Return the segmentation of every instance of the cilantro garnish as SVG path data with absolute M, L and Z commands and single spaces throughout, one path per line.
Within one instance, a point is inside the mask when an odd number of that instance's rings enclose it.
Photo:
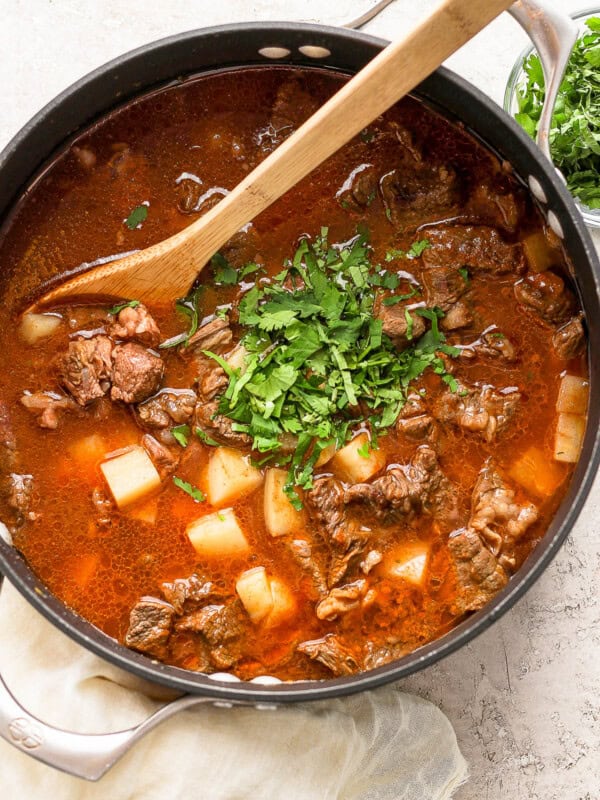
M 191 497 L 196 503 L 204 502 L 206 498 L 205 494 L 197 487 L 186 481 L 185 481 L 177 476 L 173 476 L 172 480 L 175 485 Z
M 129 215 L 124 221 L 124 223 L 131 231 L 141 226 L 148 216 L 148 208 L 146 204 L 141 204 L 132 210 Z
M 430 241 L 426 239 L 414 241 L 407 251 L 392 248 L 386 252 L 385 261 L 388 262 L 399 259 L 414 259 L 420 257 L 425 250 L 431 247 Z
M 228 285 L 232 286 L 237 284 L 248 276 L 259 271 L 264 270 L 262 266 L 253 262 L 247 264 L 239 270 L 233 267 L 221 253 L 216 253 L 211 260 L 211 266 L 213 267 L 215 284 L 220 285 Z
M 286 491 L 294 506 L 302 506 L 294 487 L 311 488 L 314 466 L 322 450 L 332 442 L 342 447 L 357 426 L 368 423 L 372 438 L 394 424 L 405 401 L 409 384 L 429 368 L 443 376 L 447 372 L 439 352 L 455 356 L 460 351 L 447 345 L 437 322 L 443 314 L 439 309 L 414 309 L 431 321 L 431 330 L 400 353 L 382 330 L 382 321 L 374 316 L 375 288 L 384 281 L 371 263 L 366 234 L 360 234 L 344 245 L 328 245 L 326 228 L 313 243 L 304 238 L 287 267 L 267 283 L 249 289 L 239 303 L 239 323 L 247 329 L 241 343 L 247 352 L 244 372 L 232 369 L 221 357 L 207 351 L 203 353 L 221 365 L 229 377 L 228 386 L 219 401 L 218 412 L 233 420 L 233 430 L 251 435 L 253 450 L 266 455 L 263 462 L 289 465 Z M 282 454 L 281 440 L 296 436 L 296 446 L 291 456 Z M 413 319 L 406 320 L 412 332 Z M 413 287 L 407 297 L 417 293 Z
M 188 443 L 188 438 L 190 434 L 190 427 L 186 424 L 182 424 L 171 429 L 171 433 L 175 439 L 181 446 L 185 448 Z
M 176 306 L 190 321 L 190 325 L 188 331 L 170 338 L 159 345 L 159 349 L 165 349 L 181 345 L 186 345 L 190 338 L 196 333 L 199 323 L 199 312 L 198 305 L 202 287 L 200 286 L 191 292 L 187 297 L 176 300 Z
M 590 208 L 600 208 L 600 17 L 593 17 L 586 20 L 587 31 L 579 37 L 575 45 L 562 82 L 552 121 L 549 137 L 550 149 L 554 163 L 562 172 L 573 195 Z M 514 117 L 532 138 L 536 136 L 545 95 L 545 86 L 543 72 L 538 54 L 531 54 L 524 62 L 525 79 L 517 92 L 519 110 Z
M 210 446 L 220 447 L 220 443 L 208 436 L 202 429 L 196 428 L 194 432 L 202 442 Z
M 467 286 L 470 284 L 470 275 L 468 269 L 465 267 L 461 267 L 457 269 L 459 274 L 460 274 L 464 281 Z
M 129 300 L 131 301 L 124 302 L 116 305 L 111 308 L 108 313 L 112 315 L 116 315 L 120 313 L 120 311 L 126 308 L 137 308 L 140 304 L 140 300 Z
M 370 454 L 371 448 L 371 442 L 367 439 L 364 443 L 357 448 L 358 455 L 364 458 L 368 458 Z

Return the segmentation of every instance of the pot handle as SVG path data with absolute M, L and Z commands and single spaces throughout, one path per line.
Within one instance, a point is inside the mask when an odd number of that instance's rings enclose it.
M 547 158 L 552 161 L 549 143 L 549 135 L 552 117 L 558 93 L 567 64 L 578 35 L 578 26 L 570 17 L 540 0 L 518 0 L 508 11 L 530 37 L 540 57 L 545 83 L 545 101 L 540 118 L 536 140 L 539 147 Z
M 139 740 L 158 725 L 180 711 L 198 704 L 217 703 L 211 698 L 192 695 L 185 695 L 163 706 L 138 725 L 118 732 L 103 734 L 79 734 L 48 725 L 31 714 L 21 705 L 10 691 L 0 673 L 0 737 L 26 754 L 46 764 L 76 777 L 91 781 L 97 781 Z M 227 708 L 233 703 L 228 700 Z

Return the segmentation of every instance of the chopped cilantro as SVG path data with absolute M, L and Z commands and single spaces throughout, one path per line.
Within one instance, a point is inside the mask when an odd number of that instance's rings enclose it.
M 367 439 L 364 443 L 357 448 L 358 455 L 365 459 L 369 457 L 371 449 L 371 442 Z
M 470 275 L 468 269 L 465 267 L 459 267 L 458 271 L 467 286 L 470 284 Z
M 407 258 L 412 259 L 420 257 L 425 250 L 431 247 L 430 241 L 426 239 L 414 241 L 406 254 Z
M 190 434 L 190 427 L 186 424 L 182 424 L 171 429 L 171 433 L 180 446 L 185 448 L 188 443 L 188 438 Z
M 493 332 L 489 334 L 488 335 L 493 338 L 502 339 L 506 338 L 504 333 L 500 332 Z
M 131 231 L 141 226 L 148 216 L 148 206 L 143 203 L 132 210 L 129 215 L 124 221 L 124 223 Z
M 238 281 L 238 275 L 237 271 L 219 251 L 211 259 L 211 267 L 213 268 L 215 284 L 219 285 L 235 285 Z
M 194 432 L 203 443 L 211 446 L 220 447 L 220 443 L 208 436 L 202 429 L 196 428 Z
M 561 171 L 572 194 L 590 208 L 600 209 L 600 17 L 591 17 L 586 22 L 587 30 L 577 40 L 561 84 L 552 120 L 549 138 L 550 149 L 554 163 Z M 532 138 L 536 137 L 545 97 L 545 85 L 543 72 L 539 56 L 533 52 L 523 63 L 525 78 L 517 90 L 518 112 L 514 115 L 517 121 Z
M 247 352 L 244 372 L 232 369 L 220 356 L 206 351 L 226 372 L 230 382 L 219 400 L 218 412 L 232 420 L 233 431 L 250 434 L 254 451 L 265 455 L 260 462 L 289 466 L 285 491 L 295 508 L 303 504 L 295 488 L 311 489 L 313 468 L 323 448 L 332 442 L 341 448 L 360 424 L 369 424 L 372 443 L 382 431 L 394 424 L 404 403 L 409 385 L 429 368 L 443 377 L 447 372 L 439 352 L 455 357 L 459 351 L 445 344 L 445 338 L 438 325 L 442 310 L 421 308 L 414 311 L 431 320 L 431 330 L 400 353 L 382 330 L 382 321 L 373 315 L 377 286 L 397 288 L 398 276 L 379 271 L 372 264 L 365 231 L 343 245 L 328 245 L 326 227 L 312 243 L 305 238 L 281 273 L 246 292 L 239 303 L 239 324 L 247 330 L 240 343 Z M 282 454 L 281 441 L 296 436 L 296 447 L 291 455 Z M 407 312 L 408 335 L 412 336 L 414 318 Z M 419 291 L 412 286 L 409 293 L 395 300 L 412 298 Z M 412 252 L 422 252 L 422 242 Z
M 159 349 L 165 349 L 181 345 L 186 345 L 191 337 L 196 333 L 199 323 L 199 313 L 198 304 L 202 290 L 201 286 L 192 291 L 187 297 L 176 300 L 176 308 L 189 318 L 190 324 L 188 331 L 170 338 L 159 345 Z
M 111 308 L 108 313 L 112 315 L 116 315 L 120 313 L 120 311 L 126 308 L 137 308 L 140 304 L 140 300 L 129 300 L 131 301 L 124 302 L 116 305 Z
M 391 208 L 389 207 L 387 207 L 385 211 L 386 218 L 391 222 L 392 220 L 392 215 Z
M 191 497 L 196 503 L 204 502 L 206 498 L 205 494 L 197 487 L 186 481 L 185 481 L 177 476 L 173 476 L 172 480 L 175 485 Z

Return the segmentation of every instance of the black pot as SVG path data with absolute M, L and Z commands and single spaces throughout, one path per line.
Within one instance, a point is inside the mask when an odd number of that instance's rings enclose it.
M 471 132 L 510 163 L 526 185 L 534 177 L 547 201 L 541 205 L 545 215 L 552 211 L 560 223 L 575 282 L 588 324 L 591 390 L 588 422 L 582 454 L 567 494 L 542 541 L 502 592 L 482 609 L 441 638 L 392 663 L 366 673 L 318 682 L 278 683 L 245 682 L 198 674 L 155 662 L 118 644 L 51 596 L 16 550 L 0 540 L 0 569 L 38 611 L 69 636 L 103 658 L 139 676 L 183 692 L 232 702 L 303 701 L 334 697 L 373 688 L 404 677 L 431 664 L 465 644 L 499 618 L 522 596 L 549 564 L 575 522 L 590 489 L 599 460 L 600 380 L 597 360 L 600 353 L 600 269 L 594 248 L 577 209 L 554 169 L 526 134 L 490 99 L 450 71 L 441 68 L 413 92 L 449 117 L 460 119 Z M 49 104 L 16 136 L 0 156 L 0 214 L 5 213 L 41 167 L 68 138 L 110 110 L 133 97 L 182 76 L 226 67 L 273 64 L 273 60 L 260 53 L 273 46 L 288 52 L 275 63 L 323 67 L 346 73 L 356 72 L 383 48 L 387 42 L 356 32 L 313 25 L 264 23 L 232 25 L 186 33 L 151 44 L 109 63 L 82 79 Z M 320 58 L 310 57 L 309 53 L 320 52 Z M 304 49 L 308 45 L 323 50 Z

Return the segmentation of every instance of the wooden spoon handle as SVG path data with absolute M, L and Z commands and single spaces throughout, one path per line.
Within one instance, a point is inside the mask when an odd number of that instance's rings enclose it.
M 429 75 L 449 56 L 512 4 L 513 0 L 444 0 L 432 14 L 400 40 L 389 45 L 259 165 L 228 195 L 199 219 L 179 233 L 145 250 L 76 277 L 46 295 L 42 302 L 52 302 L 73 294 L 100 294 L 159 302 L 165 302 L 185 294 L 211 256 L 238 231 Z

